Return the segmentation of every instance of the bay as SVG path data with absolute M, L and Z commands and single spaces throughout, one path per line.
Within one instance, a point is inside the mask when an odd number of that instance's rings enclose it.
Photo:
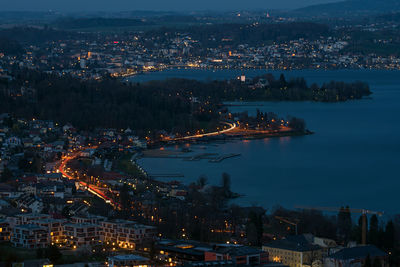
M 255 114 L 257 108 L 267 112 L 271 111 L 283 116 L 291 115 L 304 118 L 308 129 L 314 131 L 315 135 L 265 139 L 261 140 L 241 141 L 205 146 L 192 146 L 193 153 L 241 153 L 240 157 L 225 160 L 220 163 L 211 163 L 205 160 L 199 161 L 185 161 L 178 159 L 142 159 L 139 163 L 150 173 L 182 173 L 186 176 L 180 180 L 187 184 L 198 179 L 199 175 L 206 175 L 210 184 L 219 184 L 222 172 L 230 173 L 232 184 L 232 190 L 245 195 L 237 201 L 243 205 L 261 205 L 269 209 L 279 204 L 290 209 L 297 205 L 338 207 L 345 205 L 356 208 L 384 211 L 389 215 L 399 212 L 400 194 L 400 177 L 399 173 L 400 157 L 400 72 L 379 70 L 349 70 L 327 71 L 303 70 L 292 71 L 236 70 L 170 70 L 136 76 L 129 79 L 135 82 L 158 80 L 175 77 L 204 80 L 225 79 L 234 78 L 243 73 L 249 77 L 271 72 L 278 77 L 282 72 L 287 77 L 304 77 L 309 84 L 315 82 L 320 84 L 331 80 L 350 81 L 361 80 L 369 83 L 373 94 L 371 98 L 337 103 L 296 102 L 261 102 L 231 107 L 232 112 L 246 110 L 251 114 Z

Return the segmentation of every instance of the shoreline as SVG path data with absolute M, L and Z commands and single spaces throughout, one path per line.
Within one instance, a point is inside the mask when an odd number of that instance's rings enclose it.
M 311 135 L 315 133 L 314 131 L 306 130 L 302 132 L 296 131 L 281 131 L 269 133 L 256 132 L 250 133 L 232 133 L 222 134 L 217 136 L 187 139 L 171 141 L 160 141 L 156 143 L 151 144 L 148 148 L 153 149 L 161 148 L 166 146 L 170 146 L 182 144 L 211 144 L 214 142 L 222 141 L 226 142 L 238 140 L 255 140 L 260 139 L 275 138 L 293 136 L 302 136 Z M 177 158 L 179 156 L 175 155 Z
M 230 70 L 235 71 L 254 71 L 258 70 L 271 71 L 279 71 L 283 72 L 298 71 L 320 71 L 322 72 L 337 71 L 386 71 L 399 72 L 400 68 L 288 68 L 267 68 L 263 67 L 257 68 L 256 67 L 250 68 L 228 68 L 206 67 L 203 68 L 199 67 L 178 67 L 170 67 L 156 70 L 140 71 L 135 74 L 124 75 L 118 76 L 123 80 L 127 81 L 129 79 L 134 77 L 146 75 L 154 73 L 159 73 L 167 71 L 174 71 L 191 70 L 206 71 L 208 70 L 213 72 L 220 71 Z M 127 82 L 133 82 L 132 80 Z

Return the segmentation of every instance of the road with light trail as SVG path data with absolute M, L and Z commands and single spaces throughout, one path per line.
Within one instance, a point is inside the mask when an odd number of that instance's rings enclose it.
M 60 165 L 58 169 L 61 174 L 68 178 L 68 179 L 77 181 L 82 187 L 87 188 L 88 191 L 94 195 L 102 199 L 107 203 L 114 207 L 114 208 L 121 209 L 121 205 L 109 197 L 104 194 L 97 186 L 91 185 L 87 183 L 83 182 L 69 174 L 66 170 L 66 165 L 72 160 L 78 157 L 80 152 L 79 150 L 79 152 L 75 152 L 75 154 L 74 155 L 65 157 Z

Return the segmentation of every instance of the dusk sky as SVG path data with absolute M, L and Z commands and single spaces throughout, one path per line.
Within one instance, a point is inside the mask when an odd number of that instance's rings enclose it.
M 263 9 L 289 9 L 301 7 L 313 4 L 332 2 L 339 0 L 249 0 L 245 1 L 241 0 L 204 0 L 200 1 L 188 0 L 148 0 L 144 1 L 132 0 L 114 0 L 112 1 L 106 0 L 21 0 L 7 1 L 9 0 L 0 0 L 2 8 L 2 10 L 15 11 L 42 11 L 51 10 L 68 12 L 83 11 L 116 11 L 139 10 L 175 11 L 204 10 L 240 10 Z

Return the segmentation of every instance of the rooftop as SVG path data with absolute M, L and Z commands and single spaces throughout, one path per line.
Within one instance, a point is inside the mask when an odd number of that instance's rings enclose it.
M 359 259 L 363 259 L 367 257 L 368 255 L 371 257 L 382 257 L 387 256 L 387 254 L 373 245 L 368 245 L 366 246 L 360 246 L 349 248 L 345 248 L 329 256 L 329 258 L 331 258 L 341 260 Z
M 118 255 L 110 257 L 109 256 L 109 260 L 118 260 L 125 261 L 129 260 L 138 261 L 148 261 L 149 259 L 138 255 L 132 254 L 128 254 L 126 255 Z
M 276 240 L 270 243 L 264 244 L 263 247 L 267 247 L 281 249 L 300 252 L 316 250 L 320 249 L 321 247 L 317 245 L 311 243 L 306 236 L 302 235 L 298 235 L 296 236 L 290 236 L 284 239 Z

